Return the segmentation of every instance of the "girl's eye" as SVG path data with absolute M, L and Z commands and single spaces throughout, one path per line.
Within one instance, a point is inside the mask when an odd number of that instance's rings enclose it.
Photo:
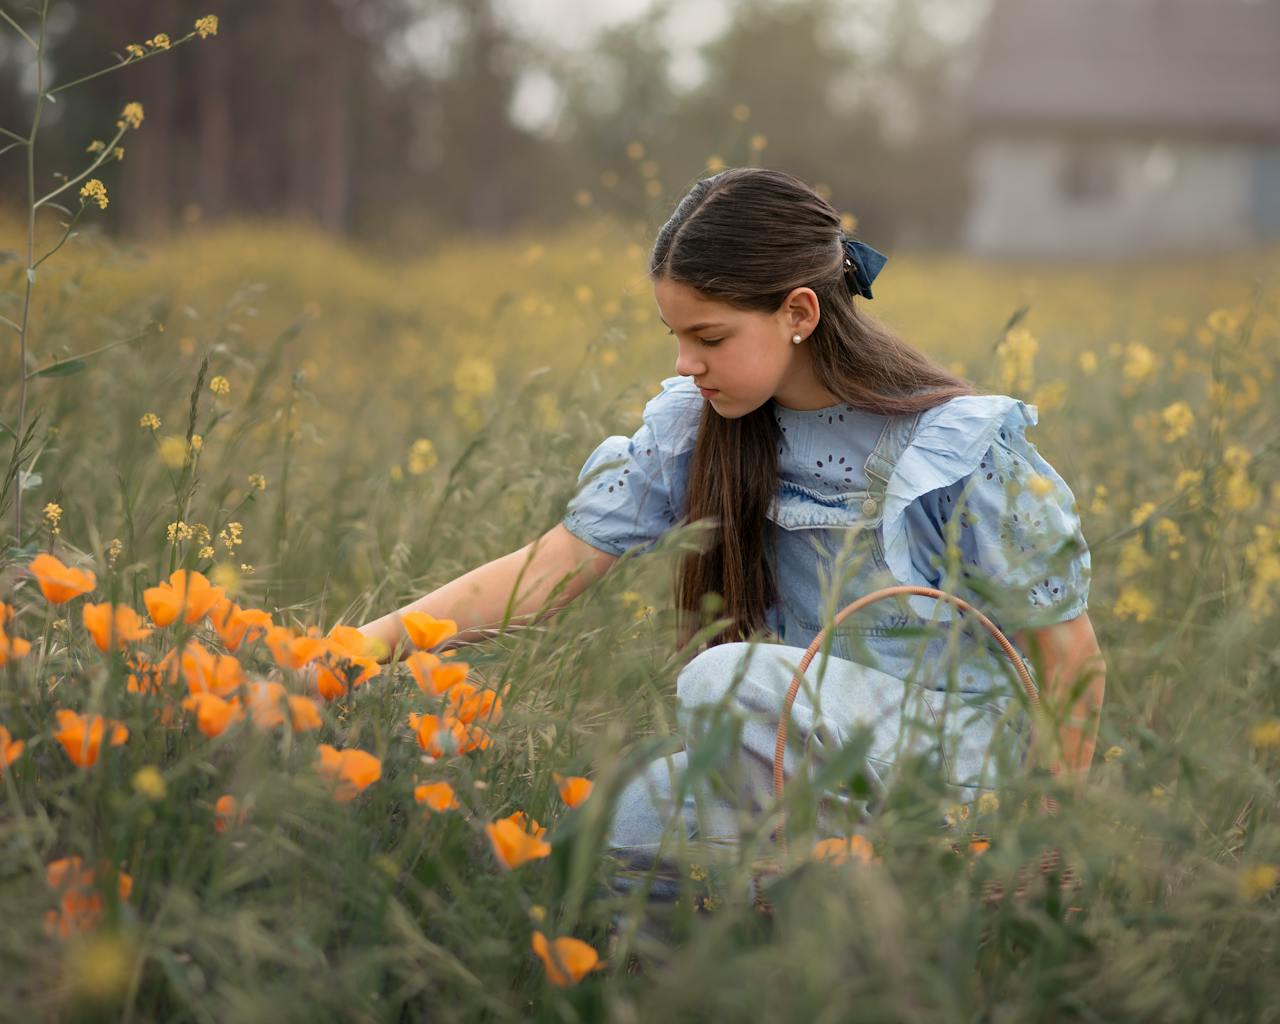
M 724 339 L 698 339 L 702 344 L 707 345 L 715 345 L 720 343 Z

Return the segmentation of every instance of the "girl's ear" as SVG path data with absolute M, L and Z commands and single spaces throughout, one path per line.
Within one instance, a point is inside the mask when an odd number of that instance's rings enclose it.
M 816 293 L 809 287 L 803 286 L 795 288 L 787 297 L 782 304 L 783 325 L 789 335 L 795 331 L 807 336 L 816 327 L 820 317 L 820 306 Z

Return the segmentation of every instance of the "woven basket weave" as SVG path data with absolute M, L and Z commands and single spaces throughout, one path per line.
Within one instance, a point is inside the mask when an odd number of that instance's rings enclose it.
M 1032 749 L 1038 749 L 1040 706 L 1038 690 L 1024 662 L 1011 642 L 987 616 L 959 597 L 938 589 L 911 585 L 895 585 L 871 592 L 848 604 L 836 614 L 831 624 L 822 629 L 808 646 L 791 681 L 779 719 L 773 762 L 774 794 L 780 800 L 784 787 L 784 756 L 790 712 L 807 668 L 830 632 L 847 617 L 876 602 L 901 595 L 925 596 L 954 605 L 964 614 L 973 616 L 994 638 L 1015 669 L 1022 683 L 1032 710 Z M 779 860 L 764 858 L 753 863 L 754 904 L 757 910 L 771 915 L 773 905 L 762 895 L 761 880 L 763 876 L 781 874 L 784 870 Z M 1057 850 L 1046 850 L 1040 859 L 1040 872 L 1046 875 L 1059 869 L 1061 859 Z M 785 809 L 780 809 L 782 819 L 772 833 L 782 856 L 786 855 Z M 999 882 L 991 881 L 985 887 L 984 897 L 990 902 L 998 901 L 1004 894 Z M 1027 889 L 1025 868 L 1019 872 L 1019 882 L 1014 896 L 1021 896 Z M 1074 882 L 1070 866 L 1061 868 L 1061 879 L 1064 887 Z M 1048 814 L 1056 813 L 1057 804 L 1051 797 L 1044 797 L 1042 806 Z M 1055 761 L 1049 765 L 1049 772 L 1056 777 L 1060 773 L 1060 765 Z

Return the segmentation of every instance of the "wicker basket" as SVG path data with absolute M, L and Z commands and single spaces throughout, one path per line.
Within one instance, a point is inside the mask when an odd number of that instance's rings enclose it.
M 784 756 L 790 712 L 807 668 L 830 632 L 847 617 L 875 602 L 902 595 L 926 596 L 955 605 L 964 614 L 971 615 L 991 634 L 1014 667 L 1024 687 L 1032 712 L 1032 750 L 1038 749 L 1037 739 L 1040 734 L 1040 704 L 1038 690 L 1021 657 L 1011 642 L 988 617 L 959 597 L 938 589 L 911 585 L 895 585 L 871 592 L 850 603 L 837 613 L 832 623 L 821 630 L 807 648 L 792 679 L 779 720 L 773 762 L 774 794 L 781 799 L 784 787 Z M 780 860 L 764 858 L 753 863 L 754 905 L 761 913 L 772 914 L 772 904 L 762 895 L 761 877 L 783 873 Z M 1039 869 L 1045 875 L 1058 870 L 1061 860 L 1057 850 L 1046 850 L 1040 859 Z M 772 837 L 778 844 L 782 855 L 786 855 L 785 812 L 783 808 L 782 819 L 772 832 Z M 990 902 L 998 901 L 1004 894 L 999 882 L 987 882 L 983 896 Z M 1020 897 L 1027 889 L 1025 869 L 1019 872 L 1019 883 L 1015 888 L 1015 895 Z M 1061 872 L 1063 887 L 1074 883 L 1070 866 L 1063 866 Z M 1043 806 L 1047 813 L 1056 813 L 1057 804 L 1051 797 L 1044 797 Z M 1060 775 L 1060 765 L 1055 761 L 1048 766 L 1052 775 Z

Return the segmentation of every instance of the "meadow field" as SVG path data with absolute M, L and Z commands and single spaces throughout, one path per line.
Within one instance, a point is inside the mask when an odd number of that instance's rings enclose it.
M 1037 776 L 936 826 L 938 799 L 927 770 L 911 777 L 851 856 L 815 857 L 811 790 L 788 793 L 791 860 L 769 887 L 772 917 L 735 896 L 744 863 L 711 870 L 694 855 L 676 908 L 654 923 L 640 893 L 611 895 L 601 843 L 617 791 L 648 758 L 676 749 L 670 578 L 681 537 L 619 564 L 591 592 L 545 622 L 434 659 L 439 633 L 423 622 L 417 660 L 378 668 L 347 631 L 531 540 L 559 520 L 586 455 L 608 434 L 629 434 L 676 358 L 644 272 L 653 225 L 618 222 L 584 207 L 580 222 L 551 237 L 450 241 L 409 257 L 359 248 L 291 223 L 192 226 L 162 242 L 120 243 L 87 229 L 39 270 L 25 369 L 12 343 L 0 348 L 0 439 L 13 451 L 19 373 L 29 374 L 25 476 L 8 473 L 0 503 L 0 785 L 0 1019 L 271 1020 L 1280 1021 L 1280 419 L 1280 250 L 1145 264 L 998 264 L 947 253 L 892 255 L 868 310 L 981 387 L 1035 402 L 1042 421 L 1028 435 L 1073 488 L 1093 557 L 1089 612 L 1107 661 L 1107 701 L 1089 786 L 1075 794 Z M 1075 869 L 1076 888 L 1036 874 L 1022 897 L 984 898 L 1051 846 Z M 0 263 L 0 314 L 18 319 L 23 261 Z M 0 249 L 21 250 L 26 226 L 13 216 L 0 229 Z M 307 686 L 301 666 L 315 657 L 332 667 Z M 1032 811 L 1046 791 L 1060 800 L 1056 816 Z M 23 487 L 22 543 L 13 536 L 17 487 Z M 539 939 L 576 938 L 553 958 Z

